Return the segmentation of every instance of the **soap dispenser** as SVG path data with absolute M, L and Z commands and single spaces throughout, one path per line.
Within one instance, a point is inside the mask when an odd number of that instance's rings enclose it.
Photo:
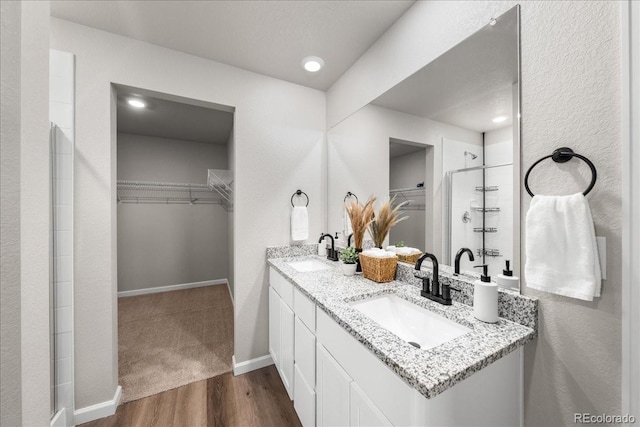
M 483 267 L 483 272 L 479 280 L 474 281 L 474 296 L 473 307 L 474 317 L 482 321 L 489 323 L 496 323 L 498 319 L 498 295 L 497 284 L 491 282 L 491 279 L 488 275 L 488 266 L 487 264 L 474 267 Z
M 513 271 L 510 268 L 510 261 L 506 259 L 506 267 L 503 271 L 503 274 L 498 275 L 495 280 L 498 285 L 504 288 L 513 289 L 519 289 L 519 278 L 513 275 Z

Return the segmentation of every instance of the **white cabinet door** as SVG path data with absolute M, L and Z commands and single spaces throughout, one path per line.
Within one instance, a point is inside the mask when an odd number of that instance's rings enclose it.
M 281 378 L 290 397 L 293 401 L 294 373 L 294 311 L 282 300 L 280 300 L 280 355 L 279 365 Z
M 294 389 L 294 408 L 301 422 L 304 427 L 314 427 L 316 424 L 316 394 L 306 381 L 300 371 L 297 365 L 295 366 Z
M 392 424 L 354 382 L 351 382 L 350 393 L 350 427 L 383 427 L 392 426 Z
M 350 422 L 350 384 L 352 380 L 342 368 L 320 343 L 317 347 L 316 397 L 317 399 L 317 426 L 348 426 Z
M 269 287 L 269 351 L 277 368 L 279 368 L 280 354 L 280 297 L 274 289 L 273 287 Z
M 306 383 L 314 389 L 316 381 L 315 378 L 316 362 L 315 358 L 316 346 L 316 342 L 314 334 L 307 328 L 296 314 L 295 321 L 295 364 L 303 375 Z

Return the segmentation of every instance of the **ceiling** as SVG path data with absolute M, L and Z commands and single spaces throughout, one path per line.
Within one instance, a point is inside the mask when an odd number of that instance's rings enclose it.
M 514 8 L 497 19 L 495 25 L 486 26 L 426 66 L 373 101 L 373 104 L 479 132 L 484 132 L 504 127 L 512 123 L 512 86 L 519 79 L 518 71 L 516 13 Z M 507 116 L 507 121 L 497 124 L 492 122 L 493 118 L 501 115 Z
M 150 92 L 122 86 L 118 86 L 117 115 L 117 131 L 127 133 L 186 141 L 193 141 L 202 143 L 227 144 L 233 128 L 233 113 L 228 111 L 167 99 L 163 96 L 153 96 Z M 146 108 L 139 109 L 130 106 L 126 101 L 130 98 L 141 99 L 147 104 Z
M 352 1 L 315 1 L 309 0 L 283 1 L 64 1 L 58 0 L 51 3 L 51 16 L 216 61 L 320 90 L 326 90 L 415 2 L 402 0 Z M 322 57 L 326 64 L 324 69 L 314 74 L 303 71 L 300 60 L 310 55 Z

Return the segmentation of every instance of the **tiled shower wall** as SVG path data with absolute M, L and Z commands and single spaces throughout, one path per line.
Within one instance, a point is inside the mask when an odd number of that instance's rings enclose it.
M 55 344 L 55 370 L 54 387 L 56 399 L 55 412 L 64 410 L 62 419 L 64 425 L 73 425 L 74 397 L 73 328 L 73 175 L 74 149 L 74 106 L 75 90 L 74 55 L 56 50 L 50 50 L 50 120 L 54 126 L 51 146 L 53 185 L 52 199 L 53 219 L 52 223 L 53 251 L 52 263 L 53 267 L 55 320 L 54 338 Z

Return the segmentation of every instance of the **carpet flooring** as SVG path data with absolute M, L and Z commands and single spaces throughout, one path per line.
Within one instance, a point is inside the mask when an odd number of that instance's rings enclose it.
M 215 285 L 206 287 L 120 298 L 118 302 L 119 382 L 123 390 L 122 402 L 129 402 L 195 382 L 230 372 L 233 349 L 233 306 L 226 285 Z

